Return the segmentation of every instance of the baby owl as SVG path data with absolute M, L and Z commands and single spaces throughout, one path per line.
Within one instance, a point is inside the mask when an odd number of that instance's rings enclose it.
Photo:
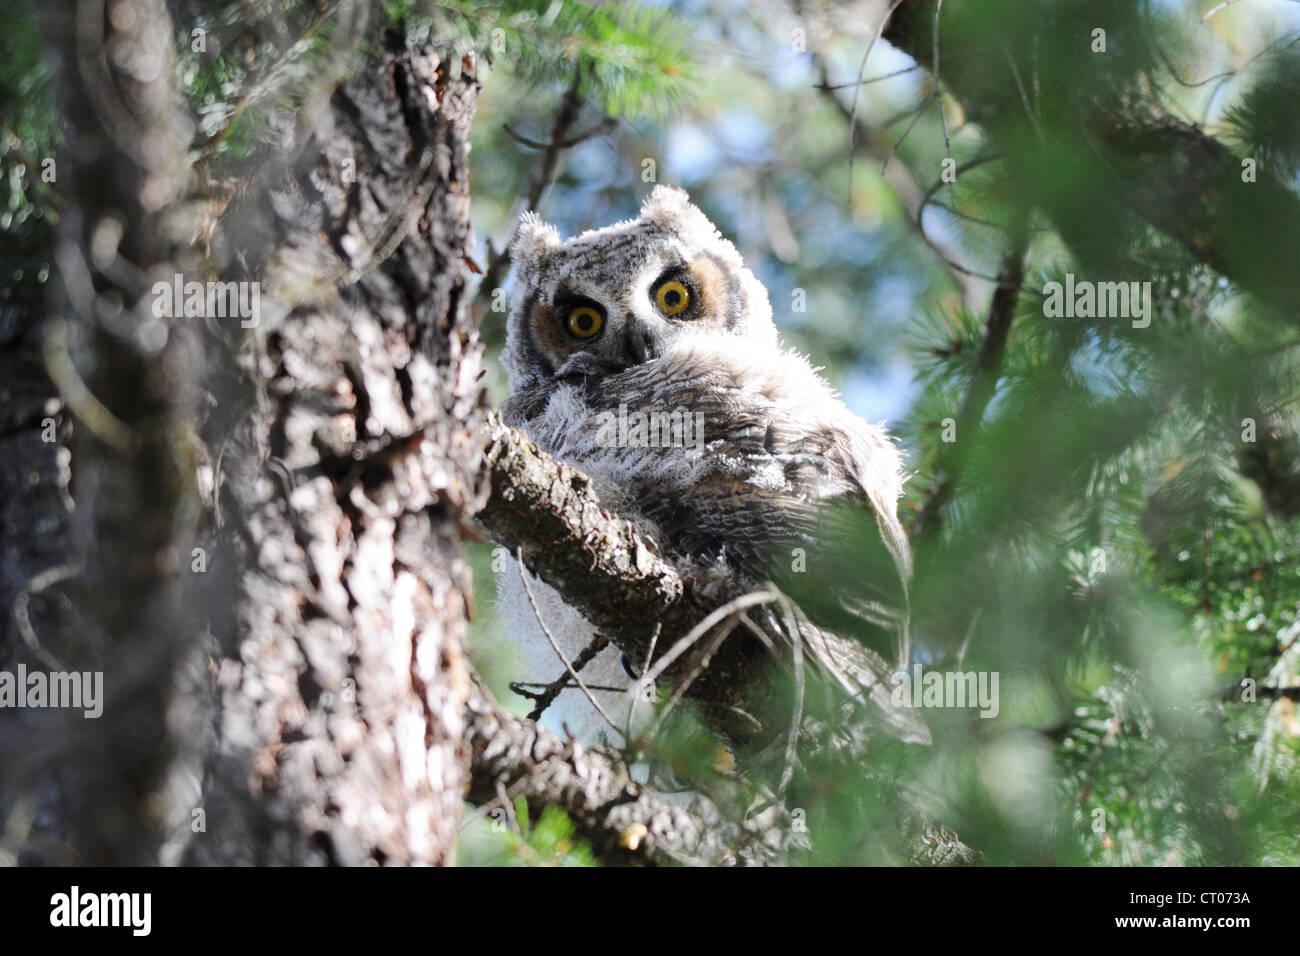
M 718 595 L 731 598 L 795 571 L 815 574 L 836 536 L 867 532 L 884 558 L 835 599 L 853 619 L 892 633 L 904 658 L 910 551 L 896 512 L 903 481 L 900 456 L 886 430 L 855 417 L 805 358 L 781 346 L 766 290 L 726 239 L 680 189 L 658 185 L 635 218 L 563 241 L 555 228 L 526 213 L 513 241 L 514 285 L 503 360 L 513 393 L 502 410 L 508 423 L 523 428 L 542 449 L 588 474 L 604 506 L 630 519 L 678 568 L 699 582 L 716 582 Z M 885 706 L 892 667 L 862 644 L 833 636 L 800 612 L 805 657 L 849 694 Z M 563 672 L 513 565 L 502 578 L 501 602 L 516 637 L 534 651 L 547 679 Z M 550 587 L 529 578 L 541 617 L 571 662 L 594 638 L 591 626 Z M 611 643 L 583 668 L 584 683 L 604 688 L 628 688 L 630 668 Z M 589 736 L 599 729 L 591 704 L 576 690 L 562 694 L 566 722 Z M 856 507 L 875 522 L 844 525 L 827 505 Z M 908 738 L 924 738 L 919 722 L 894 714 L 889 720 Z M 614 704 L 620 690 L 595 690 L 603 704 Z

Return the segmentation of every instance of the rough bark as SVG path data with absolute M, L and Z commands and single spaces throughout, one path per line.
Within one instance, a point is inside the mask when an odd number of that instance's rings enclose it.
M 465 722 L 470 680 L 463 644 L 471 581 L 459 545 L 461 522 L 483 498 L 480 346 L 462 296 L 469 248 L 467 138 L 479 87 L 473 60 L 449 62 L 365 23 L 366 4 L 340 11 L 349 40 L 300 114 L 274 114 L 285 146 L 239 179 L 213 180 L 202 163 L 196 190 L 184 158 L 192 136 L 170 88 L 172 27 L 162 0 L 143 0 L 128 11 L 59 4 L 46 11 L 50 47 L 58 52 L 71 138 L 58 180 L 67 198 L 58 265 L 68 293 L 45 330 L 43 358 L 30 324 L 0 357 L 12 377 L 1 438 L 17 451 L 0 471 L 6 529 L 0 574 L 7 611 L 1 646 L 7 661 L 55 653 L 74 667 L 104 669 L 108 703 L 99 722 L 52 711 L 6 712 L 0 766 L 5 858 L 58 863 L 446 863 L 452 854 L 470 765 Z M 230 317 L 155 319 L 151 288 L 176 276 L 258 282 L 262 307 L 251 330 Z M 76 535 L 64 535 L 68 455 L 40 438 L 57 390 L 76 422 L 71 452 Z M 51 535 L 48 555 L 8 532 Z M 379 55 L 350 71 L 362 40 Z M 54 600 L 64 589 L 76 596 L 65 613 Z
M 471 235 L 468 219 L 467 134 L 480 85 L 472 59 L 445 63 L 434 49 L 409 50 L 400 36 L 384 34 L 381 55 L 333 93 L 282 167 L 270 169 L 229 213 L 247 236 L 270 235 L 269 247 L 247 257 L 270 265 L 264 281 L 287 314 L 254 333 L 254 349 L 231 348 L 214 392 L 238 414 L 214 416 L 205 433 L 213 464 L 216 564 L 234 563 L 235 579 L 213 575 L 207 601 L 219 624 L 217 747 L 208 769 L 208 831 L 192 839 L 187 859 L 205 863 L 447 863 L 452 854 L 469 767 L 464 711 L 470 682 L 463 643 L 471 580 L 458 542 L 460 522 L 481 501 L 480 345 L 462 300 Z M 233 614 L 222 619 L 217 606 L 229 582 L 238 589 Z

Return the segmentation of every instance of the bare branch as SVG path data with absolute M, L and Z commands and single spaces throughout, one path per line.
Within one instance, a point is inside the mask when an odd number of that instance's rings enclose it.
M 509 687 L 513 692 L 533 700 L 535 704 L 527 718 L 531 720 L 538 720 L 563 690 L 578 686 L 569 682 L 568 669 L 554 681 L 545 685 L 519 681 L 512 682 Z M 581 672 L 595 656 L 609 644 L 608 639 L 598 633 L 588 645 L 572 662 L 572 670 Z M 530 690 L 529 687 L 540 688 L 540 691 Z
M 955 264 L 955 252 L 945 243 L 926 234 L 921 218 L 926 202 L 926 195 L 908 170 L 900 163 L 892 162 L 894 152 L 903 140 L 890 144 L 883 131 L 865 123 L 836 91 L 845 88 L 844 84 L 830 84 L 829 69 L 825 56 L 818 50 L 813 50 L 812 57 L 822 80 L 816 86 L 847 122 L 854 124 L 854 132 L 851 138 L 855 152 L 860 151 L 880 164 L 881 174 L 889 184 L 911 222 L 928 244 L 952 270 L 953 279 L 961 292 L 963 301 L 973 309 L 983 298 L 982 286 L 969 280 L 979 278 Z M 919 119 L 928 103 L 928 98 L 913 120 Z M 899 74 L 891 73 L 875 79 L 882 80 Z
M 523 797 L 534 815 L 550 804 L 562 808 L 574 823 L 579 836 L 589 842 L 597 856 L 607 863 L 652 863 L 672 862 L 700 865 L 776 863 L 777 855 L 771 846 L 738 824 L 709 822 L 689 810 L 665 800 L 631 779 L 625 766 L 616 757 L 573 741 L 563 741 L 545 728 L 504 711 L 480 685 L 471 696 L 467 710 L 467 741 L 472 750 L 472 782 L 468 800 L 480 806 L 499 801 L 502 790 L 509 799 Z
M 1261 170 L 1253 183 L 1242 180 L 1239 157 L 1198 127 L 1177 118 L 1122 89 L 1102 88 L 1075 95 L 1063 73 L 1050 79 L 1074 113 L 1074 141 L 1095 156 L 1095 171 L 1112 177 L 1123 207 L 1178 242 L 1187 252 L 1246 289 L 1292 322 L 1300 312 L 1300 288 L 1287 265 L 1300 249 L 1300 200 L 1283 182 Z M 1024 107 L 1019 83 L 1001 68 L 1009 53 L 968 45 L 950 46 L 944 60 L 942 81 L 949 92 L 995 138 L 1011 126 L 1011 115 Z M 931 0 L 901 0 L 888 21 L 882 37 L 921 63 L 933 52 L 936 28 Z M 1021 152 L 1007 157 L 1022 171 L 1031 171 L 1021 182 L 1026 196 L 1049 192 L 1033 180 L 1034 157 Z M 1279 234 L 1270 239 L 1277 256 L 1255 255 L 1258 222 L 1276 223 Z M 979 5 L 965 4 L 967 16 Z M 1058 140 L 1049 149 L 1067 148 Z M 960 29 L 946 20 L 944 29 Z M 1046 74 L 1035 73 L 1036 84 Z
M 518 569 L 521 581 L 535 617 L 547 640 L 569 674 L 586 696 L 596 710 L 617 734 L 618 730 L 617 726 L 581 678 L 578 671 L 561 649 L 544 620 L 535 598 L 522 561 L 522 549 L 517 549 L 517 555 L 520 559 Z
M 545 143 L 524 138 L 506 126 L 505 131 L 515 140 L 539 153 L 515 219 L 517 223 L 522 212 L 537 211 L 543 194 L 554 178 L 561 153 L 575 145 L 612 129 L 615 121 L 608 118 L 585 132 L 570 136 L 570 131 L 579 118 L 586 98 L 581 91 L 582 70 L 578 67 L 570 84 L 556 109 Z M 473 311 L 476 320 L 481 318 L 493 293 L 505 279 L 511 264 L 508 241 L 505 246 L 490 257 L 475 299 Z

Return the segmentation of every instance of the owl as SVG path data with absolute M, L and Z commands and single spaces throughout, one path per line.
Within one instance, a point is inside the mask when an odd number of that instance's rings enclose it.
M 556 228 L 527 213 L 512 242 L 513 284 L 503 360 L 513 394 L 502 408 L 507 423 L 523 428 L 539 447 L 588 474 L 604 506 L 633 522 L 682 572 L 721 601 L 775 580 L 814 574 L 828 582 L 839 619 L 890 632 L 905 659 L 910 551 L 896 512 L 904 481 L 900 455 L 886 430 L 855 417 L 805 357 L 781 345 L 766 289 L 744 263 L 737 250 L 679 188 L 657 186 L 636 218 L 562 240 Z M 515 637 L 534 652 L 538 666 L 551 678 L 565 671 L 537 621 L 539 616 L 570 662 L 584 655 L 581 676 L 608 713 L 631 712 L 622 701 L 641 662 L 627 662 L 612 644 L 590 657 L 594 630 L 557 592 L 530 576 L 527 590 L 515 566 L 501 579 L 501 605 Z M 888 679 L 895 668 L 860 642 L 838 639 L 811 614 L 800 612 L 798 621 L 807 659 L 845 693 L 888 710 Z M 580 690 L 565 690 L 562 697 L 565 724 L 591 739 L 603 721 Z M 878 553 L 851 587 L 843 587 L 844 568 L 818 570 L 817 561 L 833 561 L 839 543 Z M 926 737 L 916 718 L 891 713 L 888 718 L 907 740 Z M 844 520 L 850 512 L 870 517 L 868 522 Z

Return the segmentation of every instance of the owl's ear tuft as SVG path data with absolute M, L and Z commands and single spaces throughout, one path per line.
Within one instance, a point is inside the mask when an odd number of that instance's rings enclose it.
M 641 208 L 640 218 L 675 232 L 702 230 L 707 234 L 716 235 L 717 230 L 700 209 L 691 202 L 685 190 L 677 187 L 662 184 L 656 186 Z
M 554 226 L 544 222 L 535 212 L 528 211 L 523 214 L 510 245 L 511 258 L 517 262 L 533 258 L 551 249 L 558 248 L 562 243 L 558 230 Z

